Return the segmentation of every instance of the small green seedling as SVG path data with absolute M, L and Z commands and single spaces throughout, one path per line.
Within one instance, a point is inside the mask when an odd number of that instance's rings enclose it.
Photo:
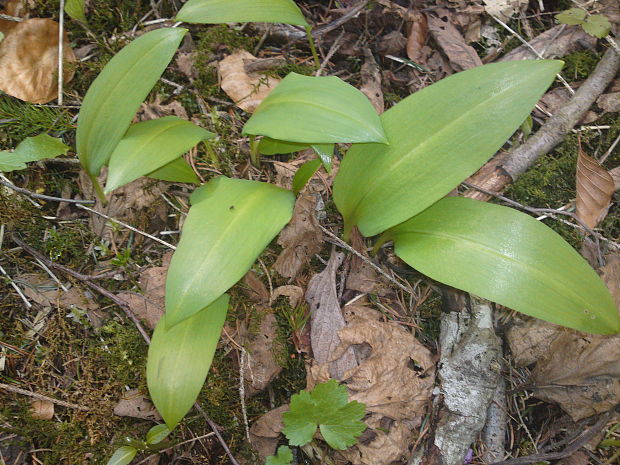
M 18 144 L 13 152 L 0 151 L 0 171 L 8 172 L 25 169 L 30 162 L 53 158 L 61 155 L 65 155 L 69 149 L 69 146 L 65 145 L 60 139 L 52 137 L 46 134 L 41 134 L 36 136 L 27 138 Z
M 266 458 L 266 465 L 290 465 L 293 460 L 293 455 L 291 449 L 287 446 L 280 446 L 277 451 L 277 454 L 274 456 L 270 456 Z
M 570 25 L 580 25 L 586 33 L 598 38 L 604 38 L 611 32 L 611 24 L 609 20 L 606 16 L 599 14 L 590 15 L 584 10 L 580 8 L 572 8 L 556 15 L 556 18 L 560 23 Z
M 66 0 L 65 5 L 64 11 L 72 18 L 81 22 L 87 25 L 87 21 L 85 13 L 85 0 Z
M 145 441 L 141 441 L 131 438 L 125 438 L 126 445 L 119 447 L 108 461 L 106 465 L 128 465 L 139 452 L 156 452 L 164 448 L 170 447 L 170 444 L 160 444 L 171 432 L 165 424 L 160 424 L 151 428 L 146 435 Z

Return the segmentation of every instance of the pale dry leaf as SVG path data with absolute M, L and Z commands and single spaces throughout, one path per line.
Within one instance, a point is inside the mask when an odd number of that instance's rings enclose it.
M 576 421 L 612 409 L 620 400 L 620 336 L 587 335 L 575 332 L 566 332 L 555 339 L 548 351 L 538 363 L 532 373 L 533 395 L 543 400 L 556 403 Z
M 196 52 L 178 52 L 176 59 L 176 63 L 177 67 L 181 73 L 185 75 L 191 82 L 196 79 L 199 75 L 198 69 L 195 65 L 197 54 Z
M 314 195 L 305 192 L 300 195 L 296 201 L 292 219 L 279 235 L 278 242 L 283 248 L 274 265 L 275 270 L 281 275 L 288 278 L 293 278 L 297 276 L 303 267 L 309 263 L 310 258 L 321 250 L 323 239 L 322 233 L 315 215 L 317 201 Z
M 409 446 L 413 441 L 413 437 L 415 433 L 410 427 L 403 422 L 397 422 L 389 421 L 384 425 L 378 425 L 373 428 L 370 424 L 367 433 L 367 439 L 361 438 L 355 446 L 339 453 L 347 460 L 356 465 L 388 465 L 400 461 L 409 455 Z M 370 423 L 365 419 L 366 424 Z
M 282 414 L 289 410 L 289 405 L 285 404 L 268 412 L 257 419 L 250 427 L 250 442 L 262 460 L 269 456 L 274 455 L 278 444 L 283 426 Z
M 16 98 L 33 103 L 46 103 L 58 97 L 57 79 L 58 71 L 58 44 L 59 28 L 58 23 L 49 19 L 35 18 L 25 20 L 19 23 L 9 31 L 0 43 L 0 90 Z M 65 34 L 63 49 L 64 62 L 74 62 L 75 58 L 69 42 Z M 74 73 L 71 67 L 64 66 L 64 78 L 65 82 L 71 81 Z
M 283 285 L 285 286 L 280 286 L 275 289 L 273 295 L 274 300 L 281 296 L 287 297 L 289 301 L 289 305 L 293 308 L 297 307 L 299 304 L 303 302 L 304 292 L 302 288 L 298 286 L 294 285 Z
M 43 420 L 51 420 L 54 415 L 54 405 L 52 402 L 45 400 L 32 400 L 31 403 L 31 407 L 30 411 L 32 419 Z
M 596 160 L 589 156 L 580 148 L 577 163 L 576 182 L 577 186 L 576 201 L 576 214 L 578 218 L 590 228 L 595 228 L 607 214 L 615 188 L 614 180 L 607 170 L 604 169 Z
M 462 36 L 455 26 L 449 21 L 449 17 L 445 16 L 441 18 L 434 15 L 428 15 L 428 21 L 429 31 L 438 45 L 448 58 L 453 68 L 458 71 L 466 70 L 483 64 L 474 48 L 466 44 Z
M 390 293 L 390 289 L 386 282 L 385 278 L 379 275 L 375 269 L 366 261 L 355 255 L 349 255 L 348 268 L 346 278 L 346 289 L 363 293 L 384 296 Z M 351 237 L 351 244 L 354 249 L 368 258 L 368 255 L 364 239 L 356 228 L 354 228 Z
M 376 111 L 380 114 L 384 111 L 384 100 L 381 82 L 381 71 L 371 51 L 367 48 L 364 49 L 365 60 L 361 70 L 361 84 L 360 91 L 366 95 L 372 104 Z
M 604 256 L 606 263 L 599 271 L 602 278 L 613 297 L 617 308 L 620 310 L 620 255 L 617 253 L 611 253 Z
M 569 456 L 557 462 L 557 465 L 590 465 L 590 458 L 587 453 L 581 451 L 577 451 Z
M 242 280 L 244 284 L 243 290 L 246 296 L 252 301 L 258 303 L 268 303 L 270 299 L 270 295 L 268 290 L 265 285 L 251 269 L 243 278 Z
M 507 21 L 524 6 L 527 6 L 529 0 L 484 0 L 484 8 L 489 15 L 496 17 L 503 21 Z
M 148 420 L 161 420 L 161 416 L 148 398 L 142 394 L 136 389 L 131 389 L 133 390 L 126 391 L 114 408 L 114 414 L 118 416 L 129 417 Z
M 238 341 L 247 351 L 247 356 L 242 368 L 246 384 L 245 392 L 247 398 L 267 388 L 283 369 L 276 361 L 276 355 L 284 350 L 277 336 L 278 327 L 274 314 L 269 312 L 267 308 L 257 308 L 258 311 L 265 312 L 261 317 L 260 327 L 256 330 L 251 330 L 244 322 L 239 329 Z
M 257 58 L 245 50 L 240 50 L 220 61 L 218 66 L 221 82 L 221 88 L 235 103 L 238 107 L 247 112 L 252 113 L 275 86 L 281 81 L 275 78 L 255 73 L 247 73 L 244 66 L 245 60 L 253 60 Z
M 619 166 L 609 171 L 609 173 L 612 177 L 614 181 L 614 186 L 615 190 L 619 190 L 620 188 L 620 166 Z
M 21 18 L 25 18 L 27 15 L 27 9 L 24 4 L 23 0 L 11 0 L 4 2 L 0 2 L 0 6 L 4 3 L 4 8 L 0 12 L 1 13 L 10 16 Z M 0 19 L 0 32 L 6 36 L 15 26 L 17 26 L 18 22 L 2 19 Z
M 516 367 L 524 367 L 532 364 L 548 352 L 549 348 L 555 339 L 564 331 L 562 327 L 537 319 L 529 319 L 516 318 L 512 327 L 507 331 L 506 338 Z
M 179 101 L 174 100 L 167 104 L 163 104 L 161 96 L 157 95 L 154 102 L 141 104 L 136 116 L 136 121 L 143 121 L 155 119 L 167 116 L 173 115 L 185 120 L 190 120 L 185 109 Z
M 377 52 L 381 55 L 394 55 L 398 56 L 405 48 L 407 44 L 407 38 L 399 31 L 396 30 L 389 33 L 382 37 L 377 46 Z
M 19 275 L 16 279 L 24 290 L 24 294 L 31 300 L 44 307 L 58 307 L 68 309 L 75 307 L 87 311 L 92 311 L 96 310 L 100 307 L 92 298 L 92 296 L 86 294 L 80 288 L 73 286 L 68 288 L 68 291 L 62 290 L 58 284 L 48 276 L 34 273 Z
M 596 38 L 588 34 L 579 26 L 568 26 L 561 24 L 549 29 L 527 42 L 536 50 L 542 52 L 542 56 L 547 59 L 561 57 L 584 48 L 591 49 L 595 47 L 597 40 Z M 499 62 L 510 61 L 514 61 L 526 59 L 537 59 L 537 56 L 530 47 L 523 45 L 511 51 L 498 60 Z
M 426 16 L 421 12 L 412 12 L 408 17 L 410 21 L 410 25 L 406 48 L 407 56 L 413 61 L 417 63 L 424 64 L 425 53 L 423 53 L 423 48 L 426 42 L 428 34 L 428 22 Z
M 329 372 L 332 377 L 338 380 L 344 379 L 344 373 L 358 365 L 352 348 L 345 349 L 336 357 L 335 352 L 341 341 L 338 331 L 345 327 L 345 321 L 338 300 L 336 289 L 336 274 L 345 256 L 332 250 L 331 256 L 325 269 L 310 280 L 306 294 L 306 299 L 309 305 L 311 326 L 311 345 L 315 361 L 319 364 L 329 364 Z
M 606 112 L 614 113 L 616 112 L 620 112 L 620 92 L 614 92 L 612 93 L 604 94 L 599 97 L 596 102 L 599 108 L 600 108 Z

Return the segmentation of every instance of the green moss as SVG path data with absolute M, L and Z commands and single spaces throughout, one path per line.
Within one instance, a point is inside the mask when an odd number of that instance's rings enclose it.
M 586 79 L 596 66 L 600 60 L 600 56 L 595 52 L 588 50 L 584 50 L 580 51 L 574 52 L 564 57 L 563 59 L 565 63 L 562 72 L 565 78 L 571 81 Z

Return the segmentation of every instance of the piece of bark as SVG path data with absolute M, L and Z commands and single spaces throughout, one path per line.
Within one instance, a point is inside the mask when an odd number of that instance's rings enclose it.
M 489 406 L 487 412 L 487 419 L 481 435 L 483 443 L 485 447 L 482 457 L 485 463 L 490 463 L 502 460 L 505 454 L 505 440 L 507 429 L 508 418 L 506 400 L 506 382 L 500 375 L 492 401 Z

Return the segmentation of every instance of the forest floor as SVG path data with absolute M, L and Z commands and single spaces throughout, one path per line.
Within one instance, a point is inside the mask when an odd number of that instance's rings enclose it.
M 24 189 L 0 188 L 0 464 L 105 464 L 119 446 L 140 440 L 161 418 L 148 399 L 145 370 L 148 347 L 132 320 L 101 289 L 128 303 L 149 333 L 162 314 L 166 270 L 183 221 L 193 186 L 140 179 L 114 192 L 108 207 L 94 206 L 95 213 L 76 204 L 37 198 L 35 194 L 74 199 L 94 198 L 73 149 L 64 157 L 32 163 L 27 169 L 0 175 L 2 180 Z M 340 239 L 341 221 L 330 194 L 333 175 L 319 171 L 299 198 L 292 226 L 266 249 L 243 281 L 234 287 L 225 330 L 198 401 L 205 413 L 193 409 L 170 436 L 167 450 L 144 449 L 132 463 L 165 464 L 232 464 L 223 443 L 239 463 L 262 463 L 283 442 L 278 414 L 264 415 L 289 402 L 291 395 L 322 379 L 310 340 L 309 310 L 304 298 L 310 280 L 324 271 L 333 253 L 345 253 L 344 264 L 321 276 L 336 289 L 340 307 L 373 309 L 357 327 L 363 345 L 375 352 L 374 364 L 365 367 L 377 378 L 364 394 L 367 404 L 396 396 L 410 416 L 397 421 L 380 408 L 373 411 L 378 425 L 362 435 L 359 446 L 340 454 L 318 444 L 318 450 L 296 449 L 295 463 L 406 464 L 433 431 L 433 382 L 405 364 L 394 369 L 415 372 L 410 387 L 397 393 L 384 369 L 390 356 L 398 358 L 404 344 L 415 345 L 419 357 L 437 362 L 443 289 L 386 252 L 375 258 L 357 259 Z M 558 25 L 554 15 L 576 5 L 567 0 L 500 1 L 464 0 L 323 0 L 299 0 L 299 6 L 316 30 L 322 75 L 335 75 L 365 92 L 380 113 L 412 93 L 458 71 L 504 59 L 535 58 L 523 40 L 548 57 L 565 61 L 562 73 L 569 87 L 578 88 L 592 73 L 610 45 L 575 26 Z M 620 403 L 620 338 L 599 338 L 562 329 L 498 307 L 494 315 L 505 353 L 499 365 L 507 386 L 504 459 L 522 457 L 521 463 L 619 464 L 620 418 L 613 410 Z M 135 118 L 139 121 L 172 114 L 187 119 L 219 135 L 199 145 L 186 156 L 202 182 L 219 175 L 272 182 L 290 188 L 294 173 L 310 154 L 264 156 L 259 169 L 250 164 L 248 139 L 240 133 L 249 109 L 240 97 L 259 82 L 279 80 L 291 72 L 313 76 L 316 72 L 306 41 L 290 40 L 291 29 L 252 24 L 192 26 L 179 51 Z M 87 26 L 66 16 L 64 26 L 76 58 L 68 67 L 72 78 L 63 83 L 64 102 L 30 103 L 0 92 L 0 150 L 13 150 L 23 139 L 46 132 L 74 148 L 77 113 L 88 87 L 115 53 L 145 31 L 173 24 L 180 0 L 89 0 L 86 9 Z M 524 208 L 542 208 L 575 212 L 577 160 L 581 149 L 609 170 L 620 166 L 620 76 L 611 76 L 603 94 L 588 108 L 574 130 L 567 130 L 560 143 L 501 193 Z M 598 243 L 584 245 L 584 230 L 571 218 L 552 215 L 542 220 L 587 257 L 607 281 L 617 299 L 620 286 L 620 209 L 617 190 L 607 214 L 596 227 Z M 522 144 L 570 100 L 571 92 L 557 80 L 533 113 L 532 130 L 520 129 L 504 147 L 503 154 Z M 0 1 L 5 14 L 59 20 L 60 0 Z M 587 1 L 588 12 L 606 14 L 617 34 L 620 24 L 618 0 Z M 481 436 L 471 447 L 466 463 L 485 463 L 485 439 Z M 260 71 L 247 72 L 247 65 L 235 68 L 234 76 L 222 76 L 222 67 L 242 56 Z M 365 254 L 372 243 L 360 237 L 352 245 Z M 379 331 L 391 331 L 387 342 L 375 339 Z M 5 67 L 8 53 L 0 48 L 0 63 Z M 216 425 L 222 439 L 215 436 L 207 417 Z M 384 277 L 368 264 L 372 261 L 385 273 Z

